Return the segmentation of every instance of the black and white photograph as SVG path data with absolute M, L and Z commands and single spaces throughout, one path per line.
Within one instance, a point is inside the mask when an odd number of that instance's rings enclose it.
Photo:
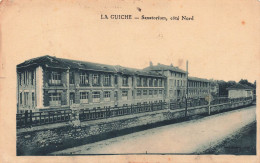
M 260 74 L 260 2 L 256 0 L 245 1 L 241 0 L 221 1 L 208 0 L 204 1 L 155 1 L 129 0 L 89 1 L 77 0 L 55 1 L 44 0 L 34 1 L 27 0 L 17 1 L 2 0 L 0 4 L 1 64 L 0 74 L 1 106 L 0 118 L 1 130 L 1 162 L 55 162 L 55 158 L 63 162 L 122 162 L 259 162 L 258 147 L 257 86 Z

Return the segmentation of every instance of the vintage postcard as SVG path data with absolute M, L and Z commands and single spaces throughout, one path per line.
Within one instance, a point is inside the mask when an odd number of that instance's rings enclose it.
M 166 1 L 118 0 L 95 1 L 85 0 L 41 0 L 37 1 L 25 0 L 1 0 L 0 5 L 0 93 L 1 102 L 0 117 L 1 135 L 0 162 L 150 162 L 259 162 L 259 132 L 257 100 L 257 86 L 260 74 L 260 0 L 240 0 L 220 1 L 210 0 L 198 1 L 170 0 Z

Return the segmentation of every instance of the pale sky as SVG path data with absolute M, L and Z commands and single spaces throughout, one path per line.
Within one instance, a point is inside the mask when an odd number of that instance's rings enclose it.
M 106 2 L 66 1 L 62 3 L 59 1 L 46 2 L 42 1 L 22 3 L 18 1 L 11 1 L 4 4 L 9 7 L 1 8 L 2 16 L 1 26 L 2 30 L 2 55 L 5 64 L 5 68 L 9 67 L 4 75 L 15 75 L 15 66 L 25 60 L 44 55 L 54 55 L 57 57 L 88 61 L 106 64 L 120 65 L 128 67 L 139 68 L 148 67 L 150 60 L 155 64 L 160 63 L 168 65 L 172 64 L 185 70 L 186 60 L 189 60 L 189 69 L 190 75 L 203 78 L 223 80 L 233 80 L 238 81 L 242 78 L 247 79 L 252 82 L 259 76 L 260 48 L 259 42 L 260 38 L 260 22 L 259 18 L 260 10 L 260 2 L 256 1 L 219 1 L 207 0 L 203 1 L 203 5 L 194 0 L 188 3 L 183 1 L 170 1 L 157 3 L 136 1 L 117 1 L 117 4 L 108 1 Z M 195 21 L 165 21 L 143 20 L 100 20 L 101 14 L 130 14 L 134 16 L 164 16 L 168 18 L 172 16 L 194 16 Z M 137 7 L 142 8 L 141 12 L 137 11 Z

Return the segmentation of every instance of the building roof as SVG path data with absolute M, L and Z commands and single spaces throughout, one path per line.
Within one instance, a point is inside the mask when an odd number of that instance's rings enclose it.
M 52 56 L 46 55 L 40 57 L 31 59 L 17 65 L 17 69 L 22 68 L 33 66 L 40 66 L 56 68 L 67 69 L 80 69 L 85 70 L 98 71 L 114 73 L 118 73 L 128 75 L 134 75 L 147 76 L 160 77 L 164 77 L 164 76 L 156 72 L 152 72 L 139 69 L 130 68 L 124 67 L 117 65 L 118 66 L 102 64 L 90 62 L 74 60 L 69 59 L 59 58 Z
M 198 81 L 205 82 L 210 82 L 210 80 L 201 78 L 188 76 L 188 80 Z
M 118 73 L 129 75 L 147 76 L 156 77 L 160 77 L 165 78 L 167 77 L 156 72 L 151 71 L 147 71 L 140 69 L 130 68 L 119 66 L 115 66 L 116 69 Z
M 64 63 L 64 62 L 59 59 L 58 58 L 46 55 L 47 56 L 36 57 L 38 58 L 33 58 L 29 60 L 27 60 L 22 63 L 17 65 L 17 68 L 22 68 L 34 66 L 41 66 L 52 67 L 63 68 L 67 69 L 68 67 L 69 66 Z
M 247 90 L 251 90 L 255 89 L 247 85 L 238 83 L 226 89 L 229 90 L 235 90 L 240 89 Z
M 148 67 L 144 68 L 144 70 L 153 71 L 157 71 L 166 70 L 176 72 L 185 73 L 187 72 L 177 67 L 172 66 L 174 65 L 167 66 L 169 65 L 160 64 L 156 64 L 158 65 L 151 65 Z

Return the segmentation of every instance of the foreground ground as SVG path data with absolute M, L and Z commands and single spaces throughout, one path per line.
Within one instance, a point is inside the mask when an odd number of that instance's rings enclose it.
M 223 141 L 223 142 L 212 148 L 208 149 L 202 153 L 207 154 L 226 154 L 245 155 L 256 155 L 256 122 L 254 122 L 244 127 L 237 132 L 237 133 Z
M 113 138 L 98 142 L 51 153 L 54 155 L 85 154 L 255 154 L 255 136 L 256 106 L 250 106 L 250 107 L 223 113 L 185 122 L 168 125 L 138 132 L 118 137 Z M 239 152 L 233 149 L 231 148 L 240 149 Z M 223 146 L 224 144 L 228 146 Z

